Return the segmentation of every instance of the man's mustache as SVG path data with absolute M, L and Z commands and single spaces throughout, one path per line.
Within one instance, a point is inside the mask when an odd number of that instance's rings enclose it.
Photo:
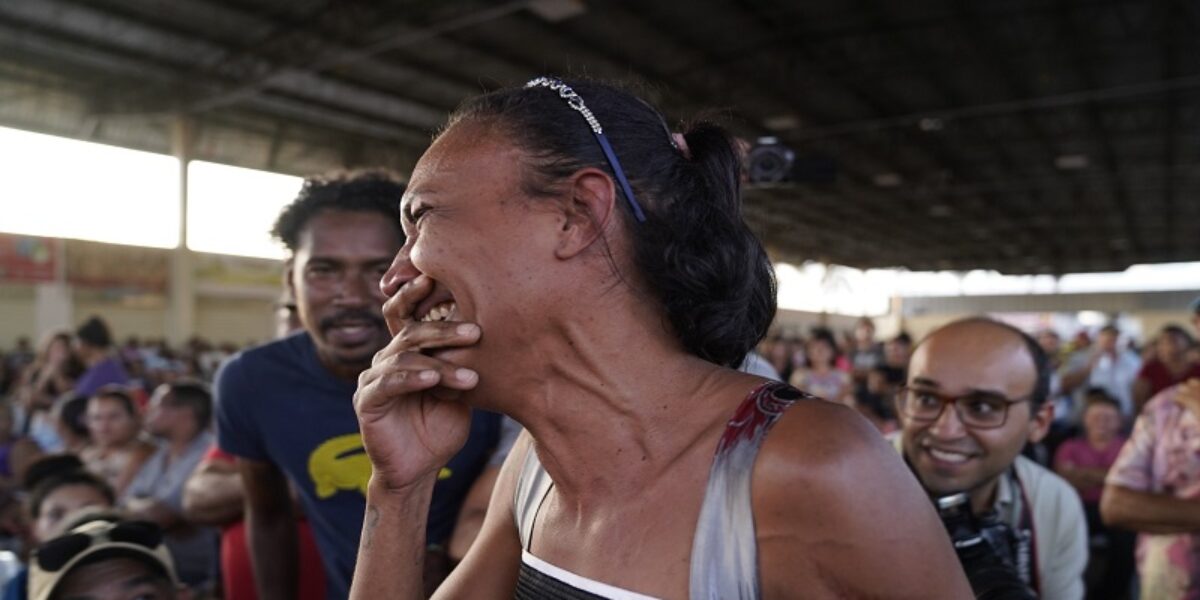
M 382 316 L 367 311 L 362 309 L 348 309 L 326 317 L 319 321 L 319 327 L 323 331 L 349 323 L 365 323 L 378 328 L 384 328 L 386 324 Z

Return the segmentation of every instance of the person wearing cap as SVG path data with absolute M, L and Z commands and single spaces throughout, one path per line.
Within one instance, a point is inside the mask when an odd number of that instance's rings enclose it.
M 105 519 L 90 519 L 70 529 L 68 533 L 44 543 L 36 549 L 31 559 L 29 600 L 190 600 L 191 594 L 179 584 L 171 557 L 163 541 L 162 531 L 151 523 L 135 521 L 113 521 Z
M 22 489 L 29 490 L 26 506 L 32 521 L 30 533 L 33 543 L 41 543 L 56 537 L 77 523 L 77 515 L 88 510 L 109 510 L 115 505 L 115 494 L 109 484 L 97 476 L 84 470 L 82 462 L 76 456 L 68 454 L 49 455 L 30 465 L 22 481 Z M 25 600 L 27 596 L 29 570 L 23 566 L 4 586 L 1 598 L 5 600 Z
M 111 384 L 124 385 L 129 382 L 129 376 L 114 352 L 112 335 L 106 322 L 98 316 L 92 316 L 79 326 L 75 333 L 74 348 L 78 357 L 86 365 L 86 370 L 76 383 L 73 391 L 89 397 L 102 388 Z

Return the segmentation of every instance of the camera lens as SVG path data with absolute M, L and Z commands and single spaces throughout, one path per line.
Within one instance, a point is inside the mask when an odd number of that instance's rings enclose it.
M 757 146 L 751 149 L 747 156 L 747 168 L 750 183 L 777 183 L 789 180 L 794 162 L 794 151 L 777 144 Z

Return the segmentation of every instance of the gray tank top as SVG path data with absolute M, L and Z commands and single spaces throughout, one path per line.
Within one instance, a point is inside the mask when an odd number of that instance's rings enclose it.
M 813 397 L 785 384 L 769 381 L 756 388 L 739 407 L 729 422 L 716 450 L 694 536 L 690 563 L 689 596 L 690 600 L 755 600 L 760 597 L 755 529 L 751 501 L 751 478 L 754 462 L 767 433 L 788 407 L 800 400 Z M 532 449 L 526 456 L 516 484 L 514 511 L 524 556 L 519 577 L 517 598 L 521 600 L 564 596 L 564 584 L 570 595 L 583 598 L 646 598 L 641 595 L 568 573 L 534 558 L 529 553 L 534 523 L 542 503 L 554 484 Z M 540 587 L 545 579 L 551 579 L 556 588 Z

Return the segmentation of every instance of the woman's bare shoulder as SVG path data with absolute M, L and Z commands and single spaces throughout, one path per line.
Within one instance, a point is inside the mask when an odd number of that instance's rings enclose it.
M 969 593 L 944 530 L 929 501 L 895 449 L 889 445 L 876 428 L 854 410 L 836 403 L 813 400 L 799 402 L 787 410 L 767 437 L 755 465 L 752 494 L 765 598 L 779 594 L 765 592 L 793 589 L 826 590 L 827 594 L 815 593 L 813 597 L 969 598 Z

